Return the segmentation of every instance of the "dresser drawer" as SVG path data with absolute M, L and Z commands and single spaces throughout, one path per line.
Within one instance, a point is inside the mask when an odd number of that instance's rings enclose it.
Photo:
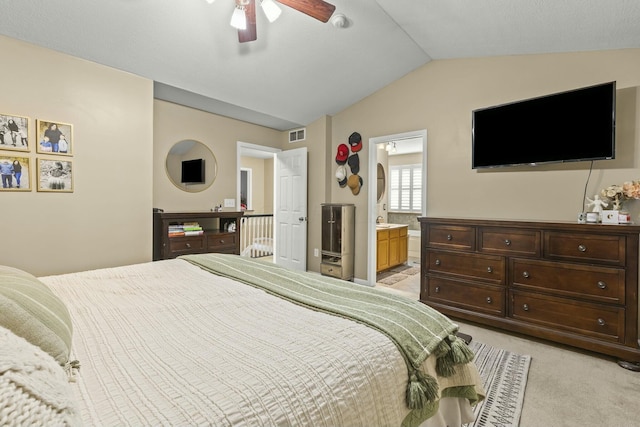
M 478 246 L 480 252 L 501 254 L 506 255 L 513 255 L 539 257 L 541 252 L 541 232 L 534 230 L 524 230 L 504 228 L 480 228 Z
M 510 294 L 510 316 L 515 319 L 549 327 L 557 330 L 561 330 L 608 341 L 622 342 L 624 338 L 624 327 L 625 309 L 620 307 L 583 302 L 578 302 L 570 299 L 524 292 L 513 290 Z
M 440 278 L 428 277 L 423 283 L 423 287 L 421 294 L 421 299 L 429 302 L 439 303 L 494 315 L 505 316 L 505 289 L 503 288 L 473 284 Z
M 506 263 L 504 257 L 460 252 L 452 252 L 431 250 L 427 250 L 426 259 L 426 273 L 431 274 L 453 276 L 470 280 L 479 280 L 498 285 L 505 285 L 505 267 Z
M 188 237 L 179 237 L 169 238 L 169 250 L 172 256 L 176 256 L 184 254 L 199 252 L 203 251 L 205 247 L 205 240 L 203 236 L 192 236 Z
M 511 259 L 510 271 L 512 272 L 511 283 L 514 287 L 533 288 L 567 297 L 586 299 L 608 303 L 625 304 L 625 271 L 617 268 L 553 262 L 518 259 Z
M 218 251 L 222 248 L 227 247 L 236 247 L 236 233 L 216 233 L 214 234 L 207 234 L 207 249 L 210 251 Z
M 625 237 L 614 235 L 584 234 L 575 233 L 545 232 L 544 243 L 544 255 L 546 258 L 598 263 L 602 263 L 619 266 L 625 266 Z
M 428 246 L 438 248 L 445 248 L 461 250 L 475 250 L 475 227 L 444 225 L 429 225 L 427 229 L 427 242 L 422 242 Z

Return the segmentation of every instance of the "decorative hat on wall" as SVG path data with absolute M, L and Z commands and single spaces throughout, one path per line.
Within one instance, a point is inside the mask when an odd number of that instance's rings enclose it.
M 361 135 L 357 132 L 353 132 L 349 137 L 349 144 L 351 148 L 351 151 L 355 153 L 356 152 L 360 151 L 362 148 L 362 144 Z
M 337 153 L 335 159 L 337 164 L 341 165 L 345 164 L 349 156 L 349 147 L 345 144 L 340 144 L 337 149 Z
M 354 195 L 358 195 L 363 184 L 362 178 L 356 174 L 352 174 L 354 175 L 349 176 L 347 183 L 353 194 Z
M 347 184 L 347 173 L 346 169 L 344 165 L 339 165 L 336 171 L 335 175 L 338 182 L 341 188 L 344 188 Z
M 360 167 L 359 160 L 359 155 L 356 153 L 349 156 L 348 160 L 348 164 L 351 170 L 352 174 L 358 174 L 359 172 Z

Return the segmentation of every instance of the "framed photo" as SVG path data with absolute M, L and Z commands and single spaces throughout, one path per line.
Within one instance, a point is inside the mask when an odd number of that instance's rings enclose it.
M 31 191 L 31 183 L 30 178 L 31 174 L 30 159 L 27 157 L 22 157 L 3 154 L 0 154 L 0 177 L 2 184 L 0 191 Z
M 73 166 L 71 160 L 51 158 L 37 158 L 37 191 L 44 192 L 73 192 Z
M 73 155 L 73 144 L 72 125 L 59 122 L 46 121 L 42 120 L 36 120 L 36 131 L 37 135 L 36 152 L 41 153 L 60 155 Z
M 9 150 L 22 151 L 26 152 L 30 151 L 29 144 L 29 130 L 28 126 L 29 120 L 27 117 L 18 116 L 14 115 L 0 114 L 0 149 L 5 150 Z

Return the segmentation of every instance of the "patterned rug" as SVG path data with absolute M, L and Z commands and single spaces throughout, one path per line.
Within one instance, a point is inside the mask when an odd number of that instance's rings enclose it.
M 377 283 L 389 286 L 407 278 L 420 272 L 420 265 L 414 265 L 404 264 L 379 273 L 377 274 L 376 281 Z
M 466 425 L 468 427 L 495 427 L 518 426 L 523 404 L 528 373 L 531 361 L 531 357 L 527 355 L 521 355 L 486 345 L 472 340 L 468 347 L 477 355 L 474 360 L 478 368 L 487 395 L 486 399 L 474 408 L 475 421 Z

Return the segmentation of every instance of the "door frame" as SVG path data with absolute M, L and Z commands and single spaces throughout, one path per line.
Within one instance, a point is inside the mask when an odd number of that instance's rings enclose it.
M 391 141 L 399 141 L 403 139 L 416 138 L 422 138 L 422 161 L 423 181 L 421 215 L 426 217 L 427 201 L 427 129 L 369 138 L 369 165 L 368 182 L 373 183 L 377 182 L 377 146 Z M 376 283 L 376 228 L 377 206 L 377 185 L 369 185 L 368 198 L 368 249 L 367 284 L 373 287 Z

